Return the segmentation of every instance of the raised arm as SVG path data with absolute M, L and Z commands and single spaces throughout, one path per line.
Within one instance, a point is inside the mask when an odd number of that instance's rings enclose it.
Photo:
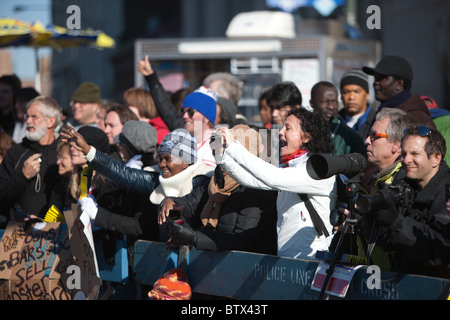
M 163 120 L 167 125 L 170 131 L 180 128 L 184 127 L 184 123 L 180 115 L 177 110 L 173 105 L 166 90 L 165 90 L 160 82 L 156 72 L 152 68 L 151 64 L 147 55 L 144 60 L 138 61 L 138 70 L 144 77 L 146 81 L 154 101 L 159 114 Z
M 75 130 L 69 127 L 65 127 L 61 131 L 62 138 L 67 141 L 69 145 L 82 152 L 87 160 L 90 167 L 99 173 L 107 177 L 119 187 L 140 194 L 150 194 L 159 183 L 159 174 L 155 172 L 150 172 L 143 170 L 128 167 L 124 164 L 106 155 L 87 144 L 83 137 Z
M 226 148 L 223 159 L 224 163 L 222 164 L 226 171 L 230 170 L 229 174 L 238 181 L 244 183 L 240 177 L 244 172 L 235 165 L 232 165 L 230 160 L 228 160 L 227 156 L 232 159 L 243 169 L 257 180 L 260 185 L 265 184 L 273 190 L 288 191 L 298 193 L 304 193 L 312 195 L 327 195 L 335 182 L 335 178 L 333 177 L 327 179 L 317 180 L 312 179 L 308 174 L 305 166 L 281 168 L 275 166 L 263 160 L 252 154 L 245 148 L 239 142 L 235 141 Z

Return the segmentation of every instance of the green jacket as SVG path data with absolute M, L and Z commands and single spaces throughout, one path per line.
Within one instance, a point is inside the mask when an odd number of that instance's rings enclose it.
M 360 153 L 364 155 L 366 154 L 365 144 L 363 140 L 356 131 L 349 127 L 336 116 L 330 123 L 330 130 L 335 148 L 335 155 L 343 155 L 351 153 Z

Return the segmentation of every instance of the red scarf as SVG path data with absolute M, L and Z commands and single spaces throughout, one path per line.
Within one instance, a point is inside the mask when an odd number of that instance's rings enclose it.
M 304 149 L 300 149 L 296 151 L 289 155 L 286 155 L 281 158 L 281 162 L 287 165 L 287 164 L 290 160 L 298 158 L 308 151 L 309 150 Z

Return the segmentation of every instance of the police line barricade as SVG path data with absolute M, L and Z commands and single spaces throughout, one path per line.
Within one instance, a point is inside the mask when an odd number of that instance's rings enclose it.
M 89 217 L 81 214 L 80 206 L 73 205 L 70 211 L 64 212 L 65 222 L 34 222 L 30 224 L 15 222 L 9 222 L 3 233 L 0 249 L 0 300 L 60 300 L 83 299 L 92 300 L 96 299 L 101 285 Z
M 100 278 L 104 281 L 108 281 L 120 283 L 124 283 L 128 282 L 129 273 L 128 258 L 127 248 L 127 244 L 126 240 L 116 239 L 115 242 L 115 246 L 114 261 L 110 264 L 105 258 L 103 252 L 103 241 L 101 240 L 95 241 L 95 250 L 97 254 L 97 260 L 99 268 Z
M 324 262 L 317 260 L 306 260 L 285 258 L 269 255 L 235 251 L 214 252 L 199 250 L 189 247 L 189 252 L 186 256 L 185 269 L 192 291 L 197 293 L 237 299 L 252 300 L 315 300 L 319 298 L 319 293 L 316 288 L 312 288 L 312 284 L 319 266 Z M 373 286 L 373 274 L 368 271 L 368 266 L 361 266 L 355 270 L 352 280 L 343 299 L 332 295 L 326 296 L 331 299 L 340 300 L 346 299 L 355 300 L 442 300 L 448 299 L 450 287 L 450 279 L 446 279 L 387 272 L 380 272 L 379 290 Z M 165 243 L 139 240 L 135 243 L 134 266 L 136 280 L 143 284 L 152 285 L 165 271 L 177 266 L 177 251 L 167 251 Z

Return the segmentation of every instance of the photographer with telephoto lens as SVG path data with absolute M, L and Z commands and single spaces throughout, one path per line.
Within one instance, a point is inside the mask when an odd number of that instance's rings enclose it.
M 367 159 L 368 163 L 375 166 L 377 170 L 374 175 L 370 178 L 370 185 L 371 189 L 366 191 L 370 194 L 378 194 L 383 190 L 396 185 L 405 178 L 405 173 L 402 167 L 401 156 L 401 143 L 404 132 L 404 128 L 411 124 L 411 119 L 405 111 L 394 108 L 385 108 L 378 113 L 374 122 L 365 141 L 366 145 Z M 359 215 L 362 199 L 366 199 L 365 194 L 359 194 L 357 202 L 357 207 L 356 214 L 359 221 L 360 235 L 365 239 L 356 238 L 358 250 L 357 255 L 362 258 L 365 258 L 373 264 L 377 265 L 383 270 L 390 270 L 390 252 L 384 250 L 377 245 L 380 240 L 386 236 L 386 232 L 382 226 L 375 222 L 372 216 L 368 215 Z M 348 215 L 348 210 L 340 208 L 342 212 Z

